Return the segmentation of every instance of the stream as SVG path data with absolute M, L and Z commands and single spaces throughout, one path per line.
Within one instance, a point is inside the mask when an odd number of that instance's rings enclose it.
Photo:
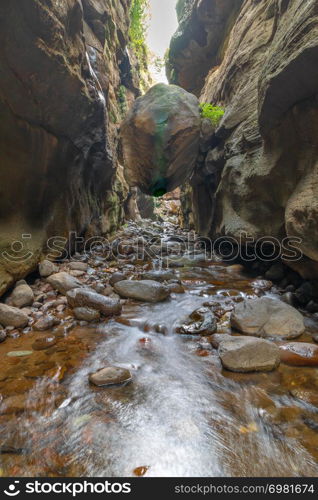
M 218 354 L 207 337 L 183 335 L 176 332 L 190 313 L 207 302 L 217 307 L 218 333 L 230 333 L 229 316 L 234 304 L 248 297 L 279 294 L 274 290 L 267 290 L 262 280 L 246 275 L 241 266 L 224 264 L 214 257 L 204 261 L 200 260 L 200 251 L 192 247 L 174 270 L 176 280 L 180 281 L 184 293 L 172 293 L 170 299 L 156 304 L 125 300 L 121 315 L 98 323 L 87 324 L 70 320 L 71 312 L 68 308 L 59 313 L 61 324 L 44 334 L 54 336 L 55 344 L 45 349 L 34 350 L 32 346 L 40 333 L 32 330 L 13 335 L 0 345 L 1 369 L 0 388 L 2 403 L 0 410 L 0 467 L 2 476 L 96 476 L 117 477 L 124 476 L 225 477 L 318 476 L 318 422 L 317 407 L 291 394 L 292 389 L 318 391 L 318 373 L 315 367 L 294 367 L 282 363 L 273 372 L 235 373 L 223 369 Z M 101 257 L 88 257 L 91 271 L 86 279 L 108 283 L 110 275 L 118 270 L 126 270 L 130 277 L 163 265 L 157 257 L 140 259 L 135 258 L 101 263 Z M 173 255 L 173 236 L 187 234 L 169 223 L 161 224 L 143 221 L 140 225 L 132 223 L 122 232 L 126 240 L 142 237 L 149 240 L 153 235 L 165 242 L 170 242 Z M 88 375 L 109 364 L 128 368 L 133 376 L 132 382 L 124 386 L 96 387 L 89 384 Z M 312 334 L 318 331 L 318 320 L 307 314 L 305 334 L 296 341 L 313 342 Z M 39 279 L 32 286 L 44 286 Z M 21 353 L 17 356 L 7 355 L 12 352 Z

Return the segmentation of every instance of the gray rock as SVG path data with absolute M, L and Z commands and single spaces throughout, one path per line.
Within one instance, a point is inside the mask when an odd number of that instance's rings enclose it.
M 269 371 L 273 370 L 279 365 L 280 359 L 280 352 L 278 347 L 272 342 L 262 339 L 254 338 L 246 336 L 227 338 L 220 342 L 218 351 L 222 363 L 225 368 L 231 371 L 238 372 Z
M 39 265 L 39 273 L 41 277 L 48 277 L 53 274 L 58 273 L 58 266 L 57 266 L 52 262 L 48 260 L 43 260 Z
M 129 370 L 118 367 L 112 366 L 104 368 L 93 374 L 89 375 L 89 381 L 93 384 L 100 387 L 105 386 L 124 384 L 129 382 L 133 379 L 131 373 Z
M 29 285 L 25 282 L 18 282 L 15 288 L 11 294 L 9 299 L 12 306 L 20 308 L 32 305 L 34 301 L 34 295 L 33 291 Z
M 11 326 L 17 328 L 21 328 L 25 327 L 28 323 L 29 319 L 25 313 L 19 309 L 15 307 L 9 306 L 5 304 L 0 304 L 0 323 L 4 326 Z
M 7 335 L 5 330 L 0 329 L 0 343 L 4 341 L 6 339 Z
M 116 292 L 120 296 L 124 298 L 129 298 L 147 302 L 160 302 L 166 299 L 170 296 L 170 291 L 167 287 L 156 281 L 150 280 L 143 280 L 139 281 L 129 280 L 124 280 L 126 281 L 121 281 L 115 284 L 114 288 Z
M 284 339 L 292 339 L 301 335 L 305 330 L 304 320 L 302 315 L 296 309 L 281 301 L 268 297 L 263 297 L 258 299 L 246 300 L 237 305 L 231 315 L 231 326 L 237 330 L 248 335 L 259 337 L 270 337 Z
M 150 271 L 143 273 L 142 278 L 145 280 L 152 280 L 162 282 L 174 279 L 176 277 L 174 273 L 170 271 L 164 271 L 158 270 L 160 271 Z
M 74 314 L 76 318 L 77 319 L 81 321 L 85 321 L 89 322 L 96 321 L 100 319 L 100 315 L 99 311 L 96 310 L 88 307 L 79 307 L 74 309 Z
M 87 307 L 94 310 L 98 311 L 105 316 L 108 316 L 120 314 L 122 307 L 119 301 L 115 299 L 101 295 L 92 290 L 83 288 L 78 288 L 73 290 L 72 290 L 67 293 L 67 298 L 69 306 L 73 308 L 80 308 Z
M 34 325 L 34 329 L 40 331 L 45 331 L 52 328 L 60 323 L 60 320 L 56 318 L 52 315 L 46 315 L 38 320 Z
M 76 278 L 65 272 L 59 272 L 59 273 L 51 275 L 51 276 L 47 278 L 48 283 L 54 288 L 58 290 L 61 294 L 66 295 L 67 292 L 73 289 L 83 286 L 83 284 Z
M 118 282 L 122 281 L 127 279 L 126 275 L 123 273 L 119 272 L 115 272 L 111 277 L 109 281 L 110 285 L 113 286 Z
M 190 316 L 190 320 L 188 324 L 182 325 L 179 330 L 179 333 L 183 334 L 194 335 L 199 335 L 208 336 L 216 332 L 217 328 L 217 322 L 215 317 L 211 310 L 205 307 L 201 307 L 193 312 Z
M 88 267 L 88 264 L 83 262 L 77 261 L 72 261 L 74 262 L 70 262 L 69 267 L 71 270 L 84 271 L 84 272 L 87 271 Z

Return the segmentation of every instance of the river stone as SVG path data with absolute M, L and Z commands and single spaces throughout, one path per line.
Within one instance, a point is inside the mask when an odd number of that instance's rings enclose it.
M 18 282 L 15 288 L 11 294 L 9 299 L 10 301 L 10 305 L 14 306 L 15 307 L 21 308 L 32 305 L 34 301 L 34 295 L 33 291 L 29 285 L 25 282 L 24 281 L 22 282 Z
M 34 325 L 34 330 L 44 331 L 52 328 L 61 322 L 60 321 L 60 320 L 52 315 L 46 315 L 39 319 Z
M 301 335 L 305 330 L 304 320 L 302 315 L 293 307 L 279 300 L 268 297 L 263 297 L 258 299 L 246 300 L 237 305 L 231 315 L 231 326 L 237 330 L 248 335 L 252 335 L 258 337 L 270 337 L 286 339 L 292 339 Z
M 216 334 L 218 333 L 211 335 L 212 336 L 208 339 L 213 347 L 217 349 L 223 341 L 227 340 L 231 340 L 236 337 L 234 337 L 228 334 Z
M 81 271 L 86 272 L 88 268 L 88 264 L 83 262 L 78 261 L 74 261 L 69 264 L 69 268 L 74 271 L 74 270 L 79 271 Z
M 219 344 L 219 356 L 224 367 L 231 371 L 243 373 L 257 371 L 271 371 L 279 365 L 280 359 L 280 352 L 278 347 L 272 342 L 267 340 L 249 337 L 250 336 L 242 336 L 240 337 L 233 337 L 230 339 L 226 339 Z
M 0 324 L 4 326 L 11 326 L 17 328 L 21 328 L 25 327 L 28 323 L 29 319 L 25 313 L 19 309 L 15 307 L 4 304 L 0 304 Z
M 307 343 L 301 342 L 292 342 L 282 345 L 279 347 L 281 355 L 281 361 L 287 364 L 295 366 L 318 366 L 318 346 L 314 344 Z
M 142 278 L 146 280 L 152 280 L 162 282 L 175 279 L 177 277 L 176 276 L 173 272 L 169 271 L 164 271 L 158 270 L 160 271 L 148 271 L 142 274 Z
M 74 314 L 76 318 L 77 319 L 81 321 L 86 321 L 90 322 L 99 320 L 100 319 L 100 315 L 99 311 L 96 310 L 88 307 L 78 307 L 73 310 Z
M 99 294 L 92 290 L 83 288 L 77 288 L 72 290 L 67 293 L 67 299 L 69 306 L 76 309 L 79 308 L 89 308 L 99 312 L 105 316 L 108 316 L 120 314 L 122 307 L 119 300 L 104 296 Z
M 138 186 L 146 195 L 159 196 L 178 187 L 189 177 L 193 170 L 198 156 L 201 122 L 198 99 L 192 94 L 177 86 L 160 83 L 151 88 L 146 94 L 136 100 L 122 125 L 121 130 L 124 157 L 125 161 L 125 176 L 129 186 Z
M 31 355 L 34 352 L 32 351 L 26 350 L 24 351 L 11 351 L 7 353 L 7 356 L 10 357 L 22 357 Z
M 113 286 L 117 283 L 117 282 L 122 281 L 127 279 L 126 275 L 120 272 L 116 272 L 114 273 L 113 273 L 109 281 L 110 285 Z
M 1 343 L 6 339 L 7 335 L 5 330 L 1 330 L 0 328 L 0 343 Z
M 55 345 L 56 343 L 56 337 L 53 335 L 41 335 L 36 338 L 35 341 L 32 345 L 32 349 L 37 351 L 40 350 L 44 350 Z
M 52 262 L 48 260 L 43 260 L 39 265 L 39 272 L 40 276 L 44 278 L 48 277 L 53 274 L 58 273 L 59 268 Z
M 215 317 L 211 310 L 205 307 L 201 307 L 193 312 L 189 317 L 190 321 L 189 323 L 181 326 L 178 332 L 182 334 L 195 335 L 199 335 L 208 336 L 216 332 L 217 328 L 217 322 Z
M 105 386 L 117 385 L 126 383 L 132 380 L 132 376 L 129 370 L 118 367 L 112 366 L 104 368 L 89 376 L 89 381 L 93 384 L 100 387 Z
M 124 298 L 136 299 L 142 301 L 155 303 L 160 302 L 168 298 L 170 294 L 170 290 L 167 287 L 156 281 L 150 280 L 143 280 L 139 281 L 131 280 L 124 280 L 126 281 L 121 281 L 115 284 L 114 288 L 116 292 L 120 296 Z
M 47 278 L 48 283 L 54 288 L 58 290 L 61 294 L 66 295 L 68 291 L 83 286 L 83 284 L 77 279 L 69 274 L 65 272 L 61 272 L 54 274 Z

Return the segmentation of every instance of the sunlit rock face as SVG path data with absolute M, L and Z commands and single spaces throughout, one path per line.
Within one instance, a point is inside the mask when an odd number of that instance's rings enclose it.
M 318 128 L 318 21 L 317 0 L 247 0 L 243 2 L 224 2 L 216 0 L 180 0 L 180 27 L 172 42 L 169 60 L 171 79 L 188 90 L 194 89 L 202 102 L 210 102 L 225 107 L 225 114 L 210 142 L 209 148 L 201 156 L 191 180 L 190 202 L 196 227 L 200 232 L 214 236 L 227 235 L 237 238 L 243 233 L 254 238 L 272 236 L 281 241 L 287 236 L 298 236 L 301 240 L 300 249 L 309 260 L 309 269 L 314 270 L 313 261 L 318 262 L 318 178 L 317 174 Z M 204 31 L 200 38 L 211 40 L 214 55 L 210 60 L 209 71 L 206 71 L 207 60 L 199 64 L 201 69 L 196 73 L 202 80 L 200 86 L 188 78 L 191 55 L 197 52 L 204 54 L 206 50 L 205 42 L 200 49 L 198 36 L 200 29 Z M 226 15 L 219 27 L 217 39 L 212 33 L 215 19 Z
M 153 87 L 143 96 L 136 100 L 121 129 L 123 151 L 125 162 L 125 176 L 130 186 L 137 186 L 146 194 L 154 196 L 161 196 L 182 184 L 191 174 L 195 165 L 199 149 L 200 127 L 201 122 L 198 99 L 193 95 L 174 85 L 157 84 Z

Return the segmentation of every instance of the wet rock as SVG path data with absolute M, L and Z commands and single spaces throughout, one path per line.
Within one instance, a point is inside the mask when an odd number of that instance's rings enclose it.
M 221 343 L 226 340 L 232 340 L 233 338 L 234 337 L 228 334 L 214 334 L 208 339 L 211 343 L 211 344 L 214 348 L 218 348 Z
M 73 308 L 80 308 L 87 307 L 94 310 L 98 311 L 105 316 L 108 316 L 120 314 L 122 307 L 119 301 L 110 297 L 106 297 L 93 291 L 89 289 L 81 288 L 76 289 L 72 290 L 67 293 L 67 298 L 69 306 Z
M 0 328 L 0 343 L 1 343 L 6 339 L 7 335 L 5 330 L 1 330 Z
M 46 315 L 38 320 L 34 325 L 34 327 L 33 327 L 35 330 L 44 331 L 52 328 L 60 323 L 60 320 L 52 315 Z
M 99 387 L 107 386 L 124 384 L 130 382 L 132 379 L 132 375 L 130 371 L 126 369 L 114 366 L 111 366 L 104 368 L 89 376 L 89 381 L 93 384 Z
M 32 305 L 34 301 L 34 295 L 33 291 L 29 285 L 24 281 L 21 281 L 16 284 L 16 286 L 11 294 L 9 298 L 10 304 L 11 305 L 15 307 L 21 308 Z
M 121 281 L 115 284 L 114 289 L 121 297 L 126 298 L 134 299 L 147 302 L 160 302 L 166 299 L 170 296 L 170 291 L 167 287 L 156 281 L 150 280 L 143 280 L 139 281 L 131 280 L 124 280 L 126 281 Z
M 282 301 L 291 306 L 293 306 L 295 301 L 294 298 L 294 294 L 290 292 L 285 292 L 281 297 Z
M 271 281 L 279 281 L 283 279 L 285 275 L 285 270 L 283 264 L 279 263 L 274 263 L 265 274 L 266 279 L 270 280 Z
M 219 344 L 219 356 L 224 367 L 231 371 L 237 372 L 270 371 L 274 369 L 279 365 L 280 359 L 280 353 L 278 347 L 273 343 L 263 339 L 253 338 L 246 336 L 242 336 L 240 337 L 233 337 L 230 339 L 226 339 Z
M 29 318 L 24 312 L 19 309 L 15 307 L 9 306 L 5 304 L 0 304 L 0 323 L 4 326 L 10 326 L 18 328 L 23 328 L 28 324 Z
M 311 301 L 307 304 L 306 309 L 307 311 L 311 313 L 317 313 L 318 311 L 318 303 L 313 301 Z
M 80 270 L 71 270 L 70 273 L 72 276 L 77 277 L 81 277 L 85 275 L 85 272 Z
M 37 351 L 42 350 L 48 349 L 56 344 L 56 337 L 53 335 L 42 335 L 37 337 L 35 341 L 32 345 L 32 349 Z
M 167 283 L 166 287 L 167 286 L 171 293 L 181 294 L 185 293 L 185 290 L 181 283 Z
M 24 350 L 26 351 L 22 350 L 24 351 L 11 351 L 7 353 L 7 356 L 10 357 L 14 358 L 15 357 L 23 357 L 31 355 L 33 352 L 34 351 Z
M 290 365 L 297 366 L 318 366 L 318 346 L 313 344 L 301 342 L 292 342 L 280 346 L 279 348 L 281 353 L 281 361 Z
M 0 414 L 7 414 L 20 413 L 24 411 L 26 406 L 26 396 L 24 395 L 15 395 L 13 396 L 7 397 L 2 403 L 0 407 Z
M 100 315 L 99 311 L 96 310 L 88 307 L 79 307 L 74 309 L 74 314 L 77 320 L 90 322 L 97 321 L 100 319 Z
M 217 322 L 215 317 L 211 310 L 205 307 L 201 307 L 193 312 L 190 316 L 190 320 L 189 324 L 182 325 L 178 331 L 178 332 L 182 334 L 195 335 L 199 335 L 208 336 L 216 332 L 217 328 Z
M 146 280 L 152 280 L 162 282 L 170 280 L 175 279 L 175 274 L 172 272 L 168 271 L 164 271 L 158 270 L 160 271 L 150 271 L 143 273 L 142 278 Z
M 39 272 L 40 276 L 44 278 L 48 277 L 53 274 L 58 273 L 59 268 L 52 262 L 48 260 L 43 260 L 39 265 Z
M 263 297 L 255 300 L 246 300 L 237 305 L 231 315 L 231 326 L 242 333 L 259 337 L 268 337 L 288 339 L 292 339 L 301 335 L 305 329 L 303 316 L 294 308 L 282 302 L 282 301 L 267 297 Z
M 113 286 L 117 283 L 121 281 L 123 281 L 127 279 L 127 276 L 123 273 L 119 272 L 115 272 L 111 277 L 109 281 L 110 285 Z
M 313 286 L 312 286 L 310 282 L 305 282 L 295 291 L 295 295 L 298 301 L 301 305 L 305 305 L 309 303 L 311 300 L 314 294 Z
M 74 270 L 86 272 L 88 268 L 88 264 L 84 262 L 82 262 L 74 261 L 69 264 L 69 268 L 72 270 Z
M 297 399 L 314 406 L 318 407 L 318 396 L 317 392 L 311 389 L 303 388 L 295 388 L 290 391 L 290 394 Z
M 59 272 L 59 273 L 51 275 L 51 276 L 47 278 L 48 283 L 54 288 L 60 292 L 61 294 L 66 295 L 68 291 L 83 286 L 81 282 L 77 279 L 69 274 L 65 272 Z
M 125 175 L 129 185 L 138 187 L 146 194 L 159 196 L 176 188 L 190 175 L 195 165 L 199 148 L 200 129 L 201 123 L 198 99 L 181 88 L 176 86 L 161 84 L 154 85 L 144 96 L 136 100 L 121 128 L 123 148 L 126 168 Z

